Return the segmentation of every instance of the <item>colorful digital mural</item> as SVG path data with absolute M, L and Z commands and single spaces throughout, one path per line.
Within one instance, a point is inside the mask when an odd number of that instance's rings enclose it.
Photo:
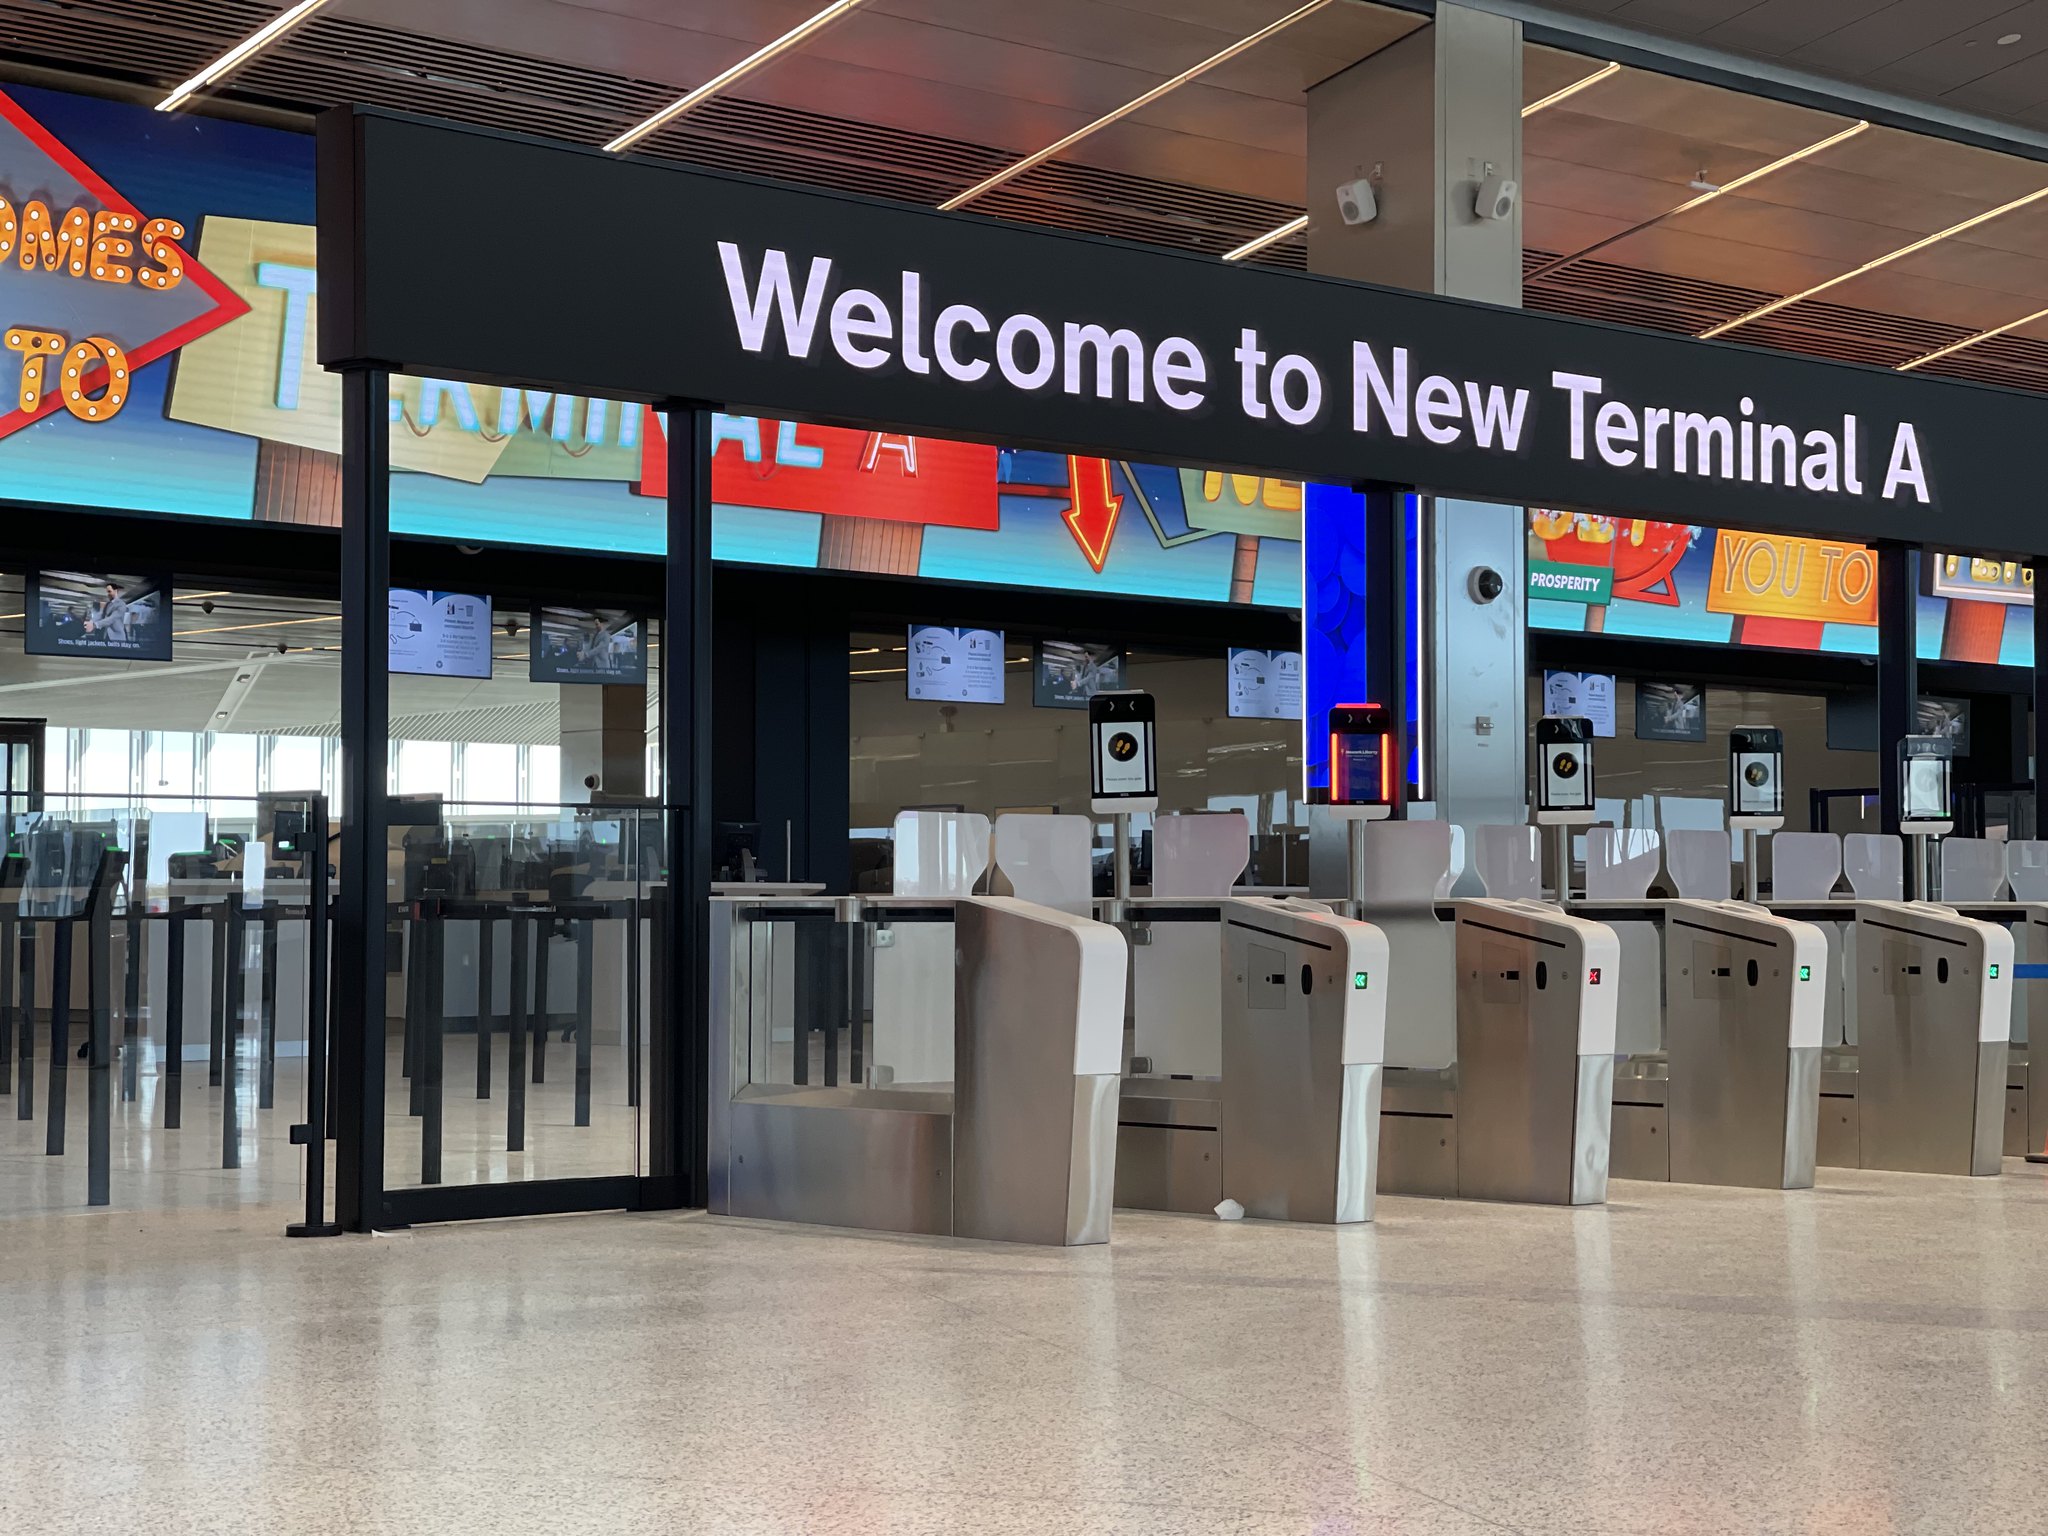
M 1844 654 L 1877 654 L 1877 560 L 1873 549 L 1853 543 L 1578 513 L 1532 510 L 1529 515 L 1528 624 L 1539 629 Z M 1921 659 L 2033 666 L 2032 574 L 2014 563 L 1932 551 L 1922 556 L 1922 589 L 1917 599 L 1916 648 Z
M 0 250 L 0 329 L 84 352 L 84 387 L 69 405 L 54 391 L 0 421 L 0 501 L 259 522 L 331 524 L 339 519 L 340 384 L 313 359 L 318 305 L 310 137 L 24 87 L 0 93 L 0 205 L 51 220 L 52 237 L 22 259 Z M 1293 608 L 1300 602 L 1302 489 L 1299 483 L 1038 453 L 733 415 L 715 419 L 713 556 L 726 561 Z M 639 404 L 442 380 L 394 379 L 392 520 L 395 533 L 443 539 L 657 555 L 663 542 L 663 422 Z M 124 283 L 87 269 L 74 230 L 126 244 Z M 41 364 L 26 341 L 0 362 L 27 386 Z M 547 277 L 536 275 L 535 303 L 545 304 Z

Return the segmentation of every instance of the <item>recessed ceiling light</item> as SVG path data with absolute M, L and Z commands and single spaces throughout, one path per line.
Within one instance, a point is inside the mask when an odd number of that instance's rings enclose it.
M 1996 39 L 1997 46 L 2010 46 L 2022 41 L 2023 34 L 2016 32 L 2002 35 Z

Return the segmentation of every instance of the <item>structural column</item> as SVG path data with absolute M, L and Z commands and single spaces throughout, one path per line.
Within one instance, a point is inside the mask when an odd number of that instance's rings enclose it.
M 1519 205 L 1507 219 L 1480 218 L 1474 205 L 1480 184 L 1489 174 L 1520 180 L 1522 35 L 1517 21 L 1442 0 L 1428 25 L 1311 89 L 1308 96 L 1309 269 L 1324 274 L 1509 305 L 1521 303 L 1521 225 Z M 1521 507 L 1433 498 L 1423 519 L 1428 658 L 1418 713 L 1423 737 L 1421 794 L 1440 817 L 1470 826 L 1526 819 L 1525 512 Z M 1338 215 L 1334 188 L 1362 177 L 1372 181 L 1379 213 L 1366 225 L 1346 226 Z M 1368 551 L 1378 541 L 1368 496 Z M 1414 553 L 1396 544 L 1404 563 Z
M 638 798 L 646 795 L 647 691 L 643 684 L 563 684 L 559 686 L 561 725 L 560 796 L 564 805 L 591 804 L 593 792 Z
M 711 869 L 711 524 L 712 410 L 698 402 L 678 402 L 668 405 L 668 484 L 664 622 L 661 651 L 661 796 L 665 817 L 669 963 L 650 1040 L 650 1184 L 646 1204 L 702 1205 L 705 1199 L 709 1018 L 709 912 Z
M 343 372 L 343 434 L 341 562 L 342 661 L 340 715 L 342 739 L 340 874 L 335 914 L 336 970 L 337 1151 L 336 1218 L 345 1230 L 367 1232 L 381 1220 L 383 1196 L 388 806 L 389 374 L 382 369 L 358 367 Z

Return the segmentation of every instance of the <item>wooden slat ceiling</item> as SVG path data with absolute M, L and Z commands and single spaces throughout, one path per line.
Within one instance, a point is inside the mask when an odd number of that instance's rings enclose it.
M 2048 127 L 2048 5 L 2039 0 L 1540 0 L 1546 9 L 1685 39 L 1719 51 L 1748 55 L 1814 73 L 2033 127 Z
M 1628 68 L 1524 122 L 1524 236 L 1529 272 L 1622 234 L 1594 255 L 1529 280 L 1529 306 L 1694 334 L 1843 272 L 2048 183 L 2048 164 L 1877 127 L 1697 210 L 1665 218 L 1704 181 L 1724 182 L 1850 126 L 1826 113 Z M 869 0 L 859 11 L 640 146 L 646 152 L 932 205 L 1293 9 L 1296 0 L 1035 0 L 1029 5 L 966 4 L 961 0 Z M 337 0 L 229 83 L 227 98 L 303 112 L 353 99 L 598 144 L 811 14 L 815 0 Z M 1413 13 L 1339 0 L 1325 11 L 981 200 L 987 213 L 1217 254 L 1300 214 L 1335 216 L 1303 183 L 1306 88 L 1422 25 Z M 1735 329 L 1738 340 L 1893 367 L 2048 305 L 2048 199 Z M 164 88 L 274 14 L 277 0 L 0 0 L 0 57 Z M 2048 322 L 2036 322 L 1932 364 L 1928 371 L 2048 390 Z M 1525 101 L 1583 78 L 1599 61 L 1532 45 L 1525 54 Z M 1300 239 L 1269 247 L 1258 261 L 1300 268 L 1307 249 Z M 1626 5 L 1585 6 L 1638 22 Z
M 1536 278 L 1524 294 L 1529 306 L 1695 333 L 1805 289 L 2048 184 L 2048 165 L 1884 127 L 1874 127 L 1752 184 L 1608 245 L 1595 257 Z M 1629 68 L 1524 123 L 1524 266 L 1530 271 L 1664 214 L 1697 195 L 1694 180 L 1718 185 L 1849 127 L 1852 120 Z M 2048 199 L 1959 234 L 1731 332 L 1731 339 L 1891 367 L 2048 306 Z M 2037 323 L 1930 365 L 1927 371 L 2029 388 L 2048 386 L 2048 324 Z

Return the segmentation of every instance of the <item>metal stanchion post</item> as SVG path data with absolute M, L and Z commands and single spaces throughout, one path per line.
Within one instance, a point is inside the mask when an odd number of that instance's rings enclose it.
M 222 1168 L 238 1169 L 242 1166 L 239 1091 L 239 1054 L 243 1013 L 247 1002 L 246 945 L 246 924 L 239 890 L 229 896 L 226 921 L 228 970 L 224 978 L 224 1008 L 222 1038 Z
M 168 945 L 166 957 L 165 1062 L 163 1094 L 165 1129 L 180 1129 L 182 1124 L 182 1093 L 186 968 L 189 927 L 182 913 L 174 911 L 165 918 L 165 931 Z
M 101 868 L 86 899 L 88 1017 L 87 1021 L 88 1115 L 88 1205 L 110 1205 L 112 1076 L 113 1072 L 112 1010 L 112 889 L 126 855 L 103 853 Z
M 219 1087 L 223 1080 L 225 1026 L 228 1006 L 229 938 L 233 900 L 232 896 L 224 898 L 211 919 L 211 950 L 208 1087 Z
M 555 911 L 551 906 L 535 919 L 535 993 L 533 1007 L 532 1068 L 531 1081 L 535 1084 L 545 1083 L 546 1049 L 551 1024 L 549 963 L 555 924 Z
M 326 1216 L 326 1145 L 330 1128 L 328 935 L 329 931 L 329 881 L 328 870 L 329 820 L 324 796 L 312 796 L 309 805 L 308 851 L 310 867 L 308 911 L 307 982 L 307 1042 L 306 1123 L 291 1127 L 291 1141 L 306 1148 L 305 1179 L 306 1219 L 286 1226 L 288 1237 L 336 1236 L 344 1229 Z
M 258 1069 L 258 1109 L 274 1108 L 277 1035 L 277 997 L 279 918 L 276 903 L 266 901 L 259 922 L 260 941 L 262 946 L 259 1001 L 260 1059 Z
M 70 997 L 73 942 L 73 918 L 64 917 L 56 920 L 52 957 L 51 1015 L 50 1023 L 51 1041 L 46 1138 L 46 1155 L 57 1156 L 64 1152 L 69 1068 L 71 1057 L 70 1024 Z
M 20 953 L 21 1003 L 17 1058 L 17 1119 L 23 1121 L 33 1120 L 35 1010 L 36 994 L 36 950 L 34 922 L 25 917 L 20 922 Z
M 476 984 L 476 1082 L 475 1095 L 478 1100 L 488 1100 L 491 1095 L 492 1055 L 495 1014 L 493 1003 L 495 988 L 495 964 L 494 939 L 496 920 L 487 907 L 478 921 L 478 966 Z
M 595 917 L 585 916 L 575 921 L 577 952 L 576 1050 L 574 1096 L 574 1124 L 580 1128 L 591 1125 L 594 1011 L 594 967 Z
M 122 1064 L 122 1100 L 132 1102 L 138 1098 L 142 1039 L 142 981 L 143 923 L 137 897 L 131 895 L 124 925 L 124 1010 Z
M 421 1097 L 421 1184 L 438 1184 L 442 1181 L 445 1021 L 445 919 L 438 901 L 420 903 L 416 910 L 414 952 L 424 974 L 419 992 L 425 1015 L 419 1021 L 420 1058 L 415 1083 Z
M 529 1013 L 528 1004 L 530 932 L 534 922 L 531 913 L 515 909 L 511 917 L 511 950 L 512 974 L 510 999 L 511 1013 L 508 1034 L 508 1069 L 507 1152 L 524 1151 L 527 1055 L 529 1040 Z
M 18 952 L 16 937 L 16 922 L 12 917 L 0 916 L 0 1094 L 10 1093 L 12 1089 L 16 1026 L 15 989 Z

